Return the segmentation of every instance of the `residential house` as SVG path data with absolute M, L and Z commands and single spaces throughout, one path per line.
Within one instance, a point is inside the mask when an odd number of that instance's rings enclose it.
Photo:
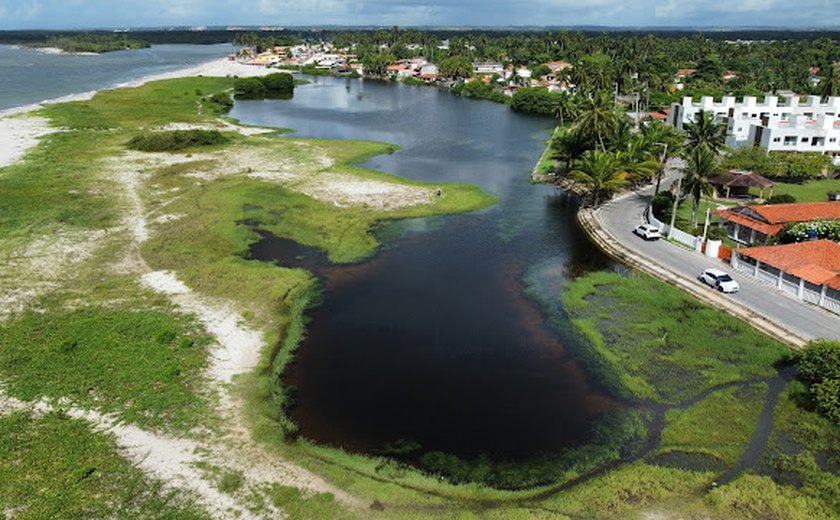
M 786 225 L 790 224 L 823 220 L 840 220 L 840 202 L 814 202 L 810 203 L 775 204 L 743 206 L 717 211 L 714 213 L 722 220 L 730 238 L 741 243 L 765 243 L 768 238 L 776 236 Z
M 793 244 L 747 248 L 734 251 L 731 262 L 734 269 L 775 287 L 792 296 L 840 314 L 840 245 L 830 240 L 816 240 Z
M 492 75 L 497 74 L 501 76 L 504 72 L 504 68 L 502 64 L 497 62 L 488 62 L 484 63 L 477 63 L 473 64 L 474 74 L 479 75 Z
M 727 198 L 741 198 L 749 197 L 749 192 L 750 188 L 757 188 L 759 191 L 759 198 L 764 198 L 764 189 L 770 189 L 768 197 L 772 197 L 773 182 L 766 178 L 753 172 L 740 170 L 730 170 L 723 173 L 710 181 L 716 188 L 720 196 Z

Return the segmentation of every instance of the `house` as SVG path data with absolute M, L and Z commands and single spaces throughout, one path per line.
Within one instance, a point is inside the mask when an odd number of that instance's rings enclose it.
M 764 243 L 770 237 L 777 235 L 786 225 L 790 224 L 820 220 L 840 220 L 840 202 L 814 202 L 810 203 L 776 204 L 743 206 L 713 212 L 722 220 L 730 238 L 741 243 Z
M 765 188 L 770 190 L 768 197 L 771 197 L 774 183 L 768 179 L 753 172 L 740 170 L 730 170 L 711 180 L 711 184 L 715 186 L 719 194 L 726 198 L 749 197 L 749 189 L 754 187 L 760 190 L 759 198 L 763 198 Z
M 487 63 L 476 63 L 473 65 L 474 69 L 474 73 L 477 75 L 492 75 L 496 74 L 501 75 L 504 73 L 504 68 L 501 63 L 493 62 L 489 62 Z
M 763 282 L 770 284 L 792 296 L 840 314 L 840 245 L 830 240 L 816 240 L 802 243 L 773 246 L 753 247 L 734 251 L 731 262 L 734 269 L 754 277 Z
M 396 64 L 387 66 L 387 74 L 390 76 L 395 76 L 400 79 L 413 76 L 414 72 L 408 67 L 405 65 Z
M 543 64 L 550 69 L 552 73 L 556 73 L 564 70 L 573 68 L 573 65 L 571 63 L 563 61 L 554 61 Z
M 759 103 L 755 96 L 746 96 L 740 101 L 733 96 L 724 96 L 720 102 L 706 95 L 697 103 L 690 97 L 684 97 L 681 103 L 673 103 L 668 123 L 680 129 L 695 119 L 698 113 L 702 111 L 713 113 L 727 124 L 726 145 L 732 147 L 759 146 L 769 151 L 816 152 L 831 155 L 835 164 L 840 165 L 840 97 L 829 97 L 825 103 L 819 96 L 808 96 L 803 103 L 799 96 L 793 95 L 781 100 L 779 96 L 768 95 Z

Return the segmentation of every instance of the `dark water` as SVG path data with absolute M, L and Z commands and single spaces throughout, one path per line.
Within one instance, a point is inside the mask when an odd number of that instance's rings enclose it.
M 150 75 L 177 70 L 224 57 L 229 51 L 230 45 L 159 45 L 144 49 L 112 52 L 99 55 L 55 55 L 32 49 L 0 45 L 0 110 L 26 105 L 73 94 L 111 87 Z
M 497 104 L 462 99 L 436 89 L 321 77 L 315 83 L 297 89 L 293 101 L 239 101 L 231 115 L 246 123 L 298 129 L 298 136 L 377 140 L 401 145 L 399 153 L 373 158 L 364 166 L 427 182 L 471 182 L 500 197 L 500 204 L 479 213 L 407 221 L 385 226 L 378 234 L 387 238 L 384 249 L 373 259 L 354 266 L 326 266 L 323 256 L 267 234 L 251 251 L 252 257 L 310 268 L 324 281 L 324 304 L 312 312 L 308 335 L 283 381 L 298 387 L 292 415 L 307 438 L 357 451 L 374 452 L 400 439 L 419 443 L 425 451 L 438 450 L 466 457 L 484 454 L 518 461 L 587 442 L 593 419 L 618 405 L 588 380 L 570 352 L 566 331 L 549 328 L 543 311 L 559 311 L 559 294 L 570 275 L 611 266 L 609 261 L 586 240 L 574 223 L 574 206 L 551 187 L 528 185 L 528 173 L 542 151 L 551 121 L 518 115 Z M 549 303 L 546 310 L 526 295 L 526 282 L 531 295 Z

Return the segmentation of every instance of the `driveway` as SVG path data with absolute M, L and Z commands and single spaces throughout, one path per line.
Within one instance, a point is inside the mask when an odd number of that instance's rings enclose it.
M 734 272 L 728 264 L 720 260 L 707 257 L 665 240 L 648 242 L 634 235 L 631 230 L 643 220 L 643 214 L 649 203 L 654 190 L 652 186 L 634 193 L 622 196 L 606 204 L 597 210 L 594 216 L 622 247 L 643 254 L 648 259 L 702 286 L 697 277 L 703 269 L 711 267 L 719 268 L 731 274 L 740 284 L 740 292 L 726 296 L 799 336 L 806 339 L 826 338 L 840 341 L 840 316 L 797 300 L 774 288 L 763 284 L 748 276 Z M 667 189 L 676 173 L 670 171 L 667 180 L 663 180 L 662 189 Z

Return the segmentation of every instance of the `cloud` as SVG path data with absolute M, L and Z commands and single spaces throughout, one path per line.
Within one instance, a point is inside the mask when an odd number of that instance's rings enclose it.
M 503 25 L 708 26 L 755 26 L 766 25 L 812 27 L 840 26 L 840 3 L 836 0 L 731 0 L 578 0 L 363 0 L 359 2 L 332 0 L 119 0 L 0 0 L 0 29 L 27 28 L 57 28 L 192 25 L 312 25 L 327 24 L 350 25 Z

